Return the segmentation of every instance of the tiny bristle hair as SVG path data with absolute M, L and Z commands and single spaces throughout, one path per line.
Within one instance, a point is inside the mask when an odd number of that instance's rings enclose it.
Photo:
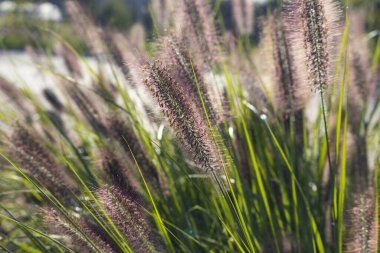
M 135 164 L 135 160 L 142 171 L 145 179 L 152 187 L 158 188 L 160 180 L 159 179 L 159 175 L 157 169 L 149 157 L 145 150 L 146 150 L 142 145 L 135 134 L 132 128 L 129 127 L 126 121 L 120 118 L 116 115 L 112 115 L 108 120 L 108 126 L 110 134 L 122 147 L 125 153 L 129 159 L 132 164 Z
M 49 88 L 45 88 L 44 90 L 43 88 L 43 95 L 45 98 L 49 103 L 56 111 L 61 112 L 65 110 L 64 106 L 58 97 L 54 90 L 53 90 Z
M 102 187 L 97 191 L 97 196 L 107 213 L 114 223 L 120 230 L 123 234 L 134 252 L 142 253 L 161 252 L 162 250 L 162 244 L 159 238 L 152 229 L 152 227 L 149 223 L 146 215 L 141 204 L 136 201 L 133 197 L 123 194 L 121 190 L 115 187 L 108 188 L 106 187 Z
M 254 19 L 255 15 L 254 10 L 254 6 L 253 1 L 249 0 L 232 0 L 231 5 L 232 3 L 232 9 L 233 17 L 236 29 L 240 35 L 250 35 L 252 34 L 254 30 Z
M 57 197 L 62 200 L 66 200 L 70 202 L 71 194 L 74 190 L 73 186 L 66 177 L 63 172 L 65 168 L 58 164 L 50 154 L 50 153 L 36 134 L 32 133 L 20 124 L 16 124 L 10 137 L 8 142 L 11 157 L 15 159 L 19 164 L 21 168 L 28 172 L 28 174 L 38 180 L 38 182 L 52 192 Z
M 375 216 L 374 218 L 375 210 L 374 203 L 373 194 L 369 192 L 363 193 L 357 193 L 353 195 L 354 199 L 354 203 L 352 208 L 348 210 L 347 218 L 347 232 L 348 234 L 345 238 L 345 252 L 350 253 L 361 253 L 374 252 L 376 246 L 375 244 L 376 240 L 375 237 L 378 226 L 375 222 Z
M 292 0 L 285 5 L 284 17 L 286 17 L 289 28 L 292 32 L 291 36 L 292 46 L 294 48 L 297 65 L 305 65 L 307 70 L 307 74 L 305 82 L 308 83 L 311 89 L 322 92 L 331 84 L 335 64 L 334 63 L 338 49 L 338 38 L 340 35 L 341 22 L 340 21 L 342 15 L 337 2 L 333 0 Z
M 286 24 L 286 20 L 282 19 L 282 15 L 279 11 L 275 11 L 272 16 L 269 17 L 264 27 L 264 31 L 271 40 L 270 45 L 272 44 L 274 68 L 275 66 L 273 80 L 275 84 L 275 101 L 278 110 L 284 114 L 288 115 L 302 108 L 305 103 L 305 96 L 308 89 L 298 81 L 296 72 L 297 66 L 294 57 L 294 52 L 291 46 L 290 33 Z
M 103 240 L 99 234 L 95 233 L 91 228 L 87 227 L 86 223 L 79 219 L 66 215 L 66 217 L 59 214 L 56 210 L 52 209 L 43 209 L 42 211 L 43 217 L 51 232 L 59 235 L 65 238 L 70 248 L 74 249 L 77 252 L 96 253 L 105 252 L 114 253 L 119 252 L 114 250 L 107 242 Z
M 186 32 L 182 33 L 185 35 L 182 38 L 190 48 L 193 48 L 195 52 L 199 55 L 200 59 L 204 59 L 203 63 L 207 65 L 212 64 L 218 64 L 220 59 L 218 50 L 219 44 L 216 28 L 214 22 L 211 18 L 212 16 L 211 12 L 210 7 L 206 1 L 200 0 L 182 0 L 181 5 L 183 13 L 183 20 L 179 23 L 181 23 L 182 27 Z
M 210 90 L 201 74 L 190 55 L 190 52 L 186 48 L 186 46 L 175 37 L 168 37 L 163 41 L 162 61 L 170 67 L 168 69 L 171 75 L 177 82 L 182 83 L 181 87 L 184 93 L 188 94 L 200 110 L 200 115 L 205 114 L 203 103 L 207 112 L 207 115 L 212 124 L 216 124 L 217 121 L 220 121 L 221 117 L 216 111 L 215 106 L 212 102 L 210 96 Z
M 136 180 L 133 174 L 127 166 L 128 166 L 126 162 L 119 158 L 119 155 L 110 149 L 105 149 L 100 152 L 100 156 L 102 161 L 102 167 L 109 179 L 111 184 L 112 185 L 120 189 L 124 194 L 137 195 L 139 189 L 137 183 L 136 185 Z
M 89 124 L 98 134 L 105 136 L 108 134 L 102 118 L 100 113 L 94 102 L 91 100 L 91 96 L 89 94 L 85 94 L 78 86 L 69 84 L 64 87 L 65 88 L 70 97 Z
M 199 112 L 198 106 L 182 88 L 182 85 L 175 80 L 170 74 L 170 71 L 159 61 L 157 60 L 145 66 L 146 74 L 145 84 L 151 92 L 151 94 L 155 97 L 163 112 L 168 119 L 171 126 L 175 131 L 177 136 L 185 147 L 192 155 L 196 163 L 205 171 L 213 171 L 219 169 L 218 158 L 218 154 L 212 138 L 212 132 L 204 118 Z

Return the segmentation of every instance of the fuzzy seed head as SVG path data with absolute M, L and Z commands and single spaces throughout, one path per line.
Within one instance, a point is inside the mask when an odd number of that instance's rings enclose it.
M 45 221 L 49 227 L 52 232 L 64 236 L 66 240 L 68 240 L 72 248 L 79 252 L 84 252 L 95 253 L 104 252 L 115 253 L 118 251 L 114 251 L 107 242 L 104 241 L 99 234 L 95 233 L 92 229 L 88 227 L 84 221 L 77 219 L 73 217 L 70 217 L 70 221 L 65 217 L 61 216 L 58 212 L 53 209 L 44 209 L 43 212 L 43 216 Z
M 140 253 L 152 253 L 161 252 L 161 243 L 158 238 L 153 232 L 149 225 L 142 209 L 133 197 L 126 195 L 118 188 L 106 188 L 104 187 L 98 190 L 98 197 L 101 203 L 105 208 L 108 214 L 115 224 L 123 233 L 125 237 L 134 251 Z
M 307 79 L 309 84 L 312 89 L 322 92 L 330 83 L 334 64 L 335 55 L 337 51 L 337 41 L 340 13 L 337 8 L 337 4 L 330 0 L 295 0 L 288 4 L 286 12 L 290 27 L 293 29 L 292 39 L 294 48 L 300 53 L 298 64 L 305 64 L 307 68 Z
M 21 125 L 16 125 L 13 133 L 9 139 L 9 145 L 10 153 L 30 175 L 36 179 L 56 196 L 63 200 L 71 201 L 70 199 L 71 193 L 75 189 L 63 174 L 64 168 L 60 165 L 51 157 L 50 153 L 38 138 Z
M 197 104 L 192 101 L 188 94 L 183 92 L 182 86 L 170 75 L 170 71 L 162 65 L 160 61 L 155 61 L 155 62 L 146 66 L 146 69 L 148 76 L 145 83 L 155 97 L 167 118 L 169 119 L 170 124 L 176 132 L 177 136 L 192 155 L 197 164 L 206 171 L 217 169 L 217 153 L 210 137 L 212 133 L 208 127 L 207 122 L 204 121 L 204 117 L 199 112 L 199 108 L 197 108 Z

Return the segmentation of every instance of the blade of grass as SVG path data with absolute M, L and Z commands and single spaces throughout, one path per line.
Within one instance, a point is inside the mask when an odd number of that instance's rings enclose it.
M 338 252 L 341 253 L 343 252 L 343 232 L 344 226 L 343 222 L 344 210 L 344 205 L 346 186 L 346 164 L 347 156 L 346 158 L 347 150 L 347 133 L 348 117 L 346 113 L 344 123 L 343 137 L 342 150 L 341 164 L 340 179 L 339 193 L 338 214 L 337 221 L 338 227 L 337 225 L 338 234 L 337 238 Z
M 302 189 L 302 188 L 299 182 L 295 176 L 294 172 L 282 148 L 274 134 L 268 122 L 264 116 L 263 120 L 275 144 L 275 145 L 280 153 L 288 169 L 294 178 L 297 187 L 305 204 L 310 221 L 312 229 L 313 234 L 314 233 L 315 237 L 312 242 L 313 244 L 316 243 L 316 247 L 318 248 L 318 252 L 322 253 L 325 252 L 323 243 L 321 237 L 321 236 L 314 218 L 311 211 L 308 200 Z

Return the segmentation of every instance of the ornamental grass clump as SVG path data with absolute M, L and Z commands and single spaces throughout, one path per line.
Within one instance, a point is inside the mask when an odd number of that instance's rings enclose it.
M 27 46 L 26 55 L 32 71 L 20 69 L 25 62 L 7 51 L 18 76 L 6 68 L 0 79 L 0 221 L 0 249 L 12 253 L 88 252 L 105 253 L 159 252 L 308 253 L 379 252 L 379 182 L 380 126 L 379 121 L 380 81 L 379 69 L 380 41 L 370 18 L 366 19 L 347 2 L 339 4 L 331 0 L 293 0 L 286 2 L 259 3 L 255 1 L 152 0 L 133 10 L 133 16 L 139 17 L 139 23 L 120 29 L 117 14 L 131 11 L 119 1 L 104 2 L 105 13 L 88 9 L 86 1 L 66 0 L 64 21 L 58 25 L 32 27 L 53 43 L 47 48 L 34 37 L 34 45 Z M 79 48 L 55 29 L 71 25 L 86 46 Z M 110 11 L 114 20 L 94 19 L 91 14 L 105 15 Z M 368 17 L 375 12 L 367 9 Z

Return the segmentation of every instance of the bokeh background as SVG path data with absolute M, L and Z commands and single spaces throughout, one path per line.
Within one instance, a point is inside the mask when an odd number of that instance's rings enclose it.
M 51 41 L 48 37 L 41 40 L 42 35 L 37 32 L 36 27 L 45 27 L 56 30 L 79 51 L 86 52 L 86 47 L 80 35 L 78 36 L 68 22 L 68 18 L 64 8 L 64 0 L 39 1 L 23 0 L 6 0 L 0 2 L 0 44 L 3 49 L 17 49 L 22 50 L 27 45 L 36 43 L 36 37 L 41 46 L 51 46 Z M 152 13 L 154 13 L 154 2 L 159 2 L 165 5 L 174 7 L 176 0 L 80 0 L 81 4 L 83 5 L 90 16 L 96 21 L 98 25 L 111 27 L 123 32 L 128 32 L 137 24 L 142 24 L 145 28 L 146 36 L 151 39 L 154 35 L 154 30 L 152 18 Z M 353 8 L 361 8 L 365 14 L 368 32 L 373 32 L 372 37 L 379 33 L 375 30 L 380 26 L 380 0 L 353 0 L 348 3 Z M 235 26 L 231 6 L 231 0 L 211 0 L 212 8 L 219 8 L 222 15 L 224 31 L 233 31 Z M 260 18 L 268 12 L 268 6 L 281 5 L 281 0 L 269 1 L 271 0 L 252 0 L 255 7 L 255 32 L 251 34 L 251 39 L 256 41 L 259 34 L 260 26 Z

